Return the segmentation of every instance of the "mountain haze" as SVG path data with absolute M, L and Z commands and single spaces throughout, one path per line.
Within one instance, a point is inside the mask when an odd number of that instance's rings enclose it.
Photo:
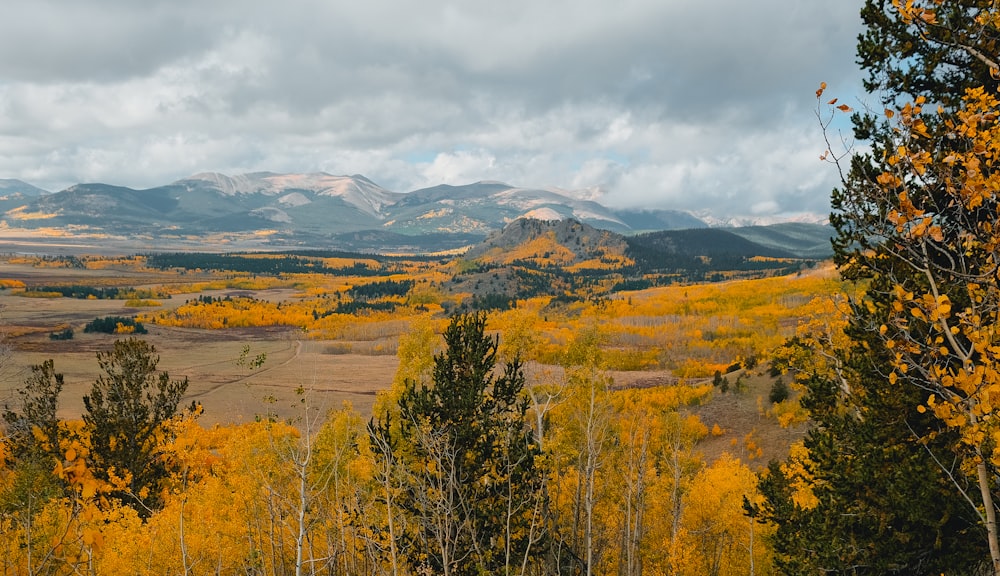
M 0 194 L 5 195 L 19 194 L 25 197 L 35 197 L 49 193 L 47 191 L 16 179 L 0 179 Z
M 524 218 L 546 221 L 570 220 L 622 234 L 669 229 L 704 228 L 707 223 L 685 212 L 666 210 L 616 210 L 589 199 L 591 192 L 578 194 L 556 189 L 515 187 L 501 182 L 485 181 L 460 186 L 442 185 L 401 193 L 388 190 L 361 175 L 251 173 L 233 176 L 208 171 L 157 187 L 141 190 L 100 183 L 78 184 L 51 194 L 18 180 L 0 180 L 0 227 L 6 230 L 22 230 L 27 237 L 35 230 L 60 230 L 60 236 L 92 237 L 108 243 L 140 242 L 158 248 L 198 246 L 207 239 L 237 248 L 315 247 L 370 251 L 421 251 L 452 250 L 475 243 L 512 222 Z

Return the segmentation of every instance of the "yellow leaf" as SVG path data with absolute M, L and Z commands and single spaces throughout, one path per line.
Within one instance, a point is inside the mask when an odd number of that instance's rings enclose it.
M 816 97 L 819 98 L 821 97 L 827 86 L 826 82 L 821 82 L 820 87 L 816 92 Z
M 837 109 L 843 112 L 849 112 L 853 109 L 851 107 L 845 104 L 844 104 L 837 106 Z
M 827 105 L 835 105 L 838 100 L 838 98 L 833 98 L 832 100 L 828 101 Z
M 98 488 L 98 484 L 96 480 L 92 479 L 87 479 L 89 480 L 84 481 L 81 488 L 81 494 L 84 499 L 92 498 L 96 495 Z
M 68 461 L 72 462 L 72 461 L 76 460 L 77 454 L 75 449 L 73 448 L 69 448 L 65 453 L 65 459 Z
M 946 316 L 950 314 L 951 307 L 949 299 L 945 296 L 941 296 L 938 303 L 937 314 L 941 316 Z

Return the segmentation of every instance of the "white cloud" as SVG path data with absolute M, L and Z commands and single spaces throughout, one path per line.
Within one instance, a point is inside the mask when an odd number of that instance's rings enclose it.
M 438 154 L 431 163 L 421 170 L 425 185 L 442 184 L 457 185 L 482 180 L 491 180 L 496 167 L 496 158 L 486 150 L 475 150 L 473 151 L 458 151 Z
M 202 170 L 361 173 L 389 188 L 404 191 L 428 185 L 495 179 L 519 185 L 601 189 L 608 204 L 745 212 L 825 211 L 833 181 L 828 167 L 816 161 L 822 142 L 812 112 L 812 92 L 821 79 L 847 97 L 859 91 L 853 56 L 861 0 L 825 3 L 773 0 L 718 5 L 697 0 L 579 0 L 476 2 L 375 0 L 367 2 L 228 0 L 152 0 L 138 4 L 123 0 L 9 0 L 0 31 L 0 177 L 16 177 L 53 190 L 86 179 L 138 187 L 162 184 Z

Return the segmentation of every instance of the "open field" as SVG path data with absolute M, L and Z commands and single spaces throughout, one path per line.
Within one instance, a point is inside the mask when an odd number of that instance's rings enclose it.
M 98 317 L 120 316 L 176 319 L 186 314 L 229 314 L 237 304 L 216 308 L 190 305 L 198 301 L 253 300 L 259 322 L 213 329 L 192 327 L 192 322 L 144 322 L 148 334 L 140 336 L 155 346 L 161 358 L 159 368 L 189 381 L 188 398 L 203 404 L 202 425 L 250 422 L 264 415 L 293 420 L 301 410 L 304 390 L 307 404 L 326 412 L 349 402 L 366 419 L 370 414 L 378 391 L 388 389 L 398 368 L 397 340 L 415 318 L 413 308 L 375 316 L 341 317 L 331 340 L 299 327 L 276 325 L 279 311 L 299 310 L 299 317 L 312 321 L 351 280 L 340 277 L 296 280 L 286 277 L 265 282 L 237 280 L 229 273 L 197 270 L 156 270 L 112 258 L 70 268 L 62 261 L 0 259 L 0 279 L 30 288 L 77 285 L 99 288 L 131 288 L 173 292 L 171 296 L 156 298 L 153 307 L 131 307 L 126 299 L 85 299 L 62 297 L 25 297 L 20 289 L 1 289 L 2 325 L 12 354 L 0 371 L 0 402 L 10 401 L 29 373 L 29 367 L 51 358 L 66 380 L 59 407 L 61 418 L 76 419 L 83 411 L 82 399 L 100 373 L 95 353 L 111 349 L 119 335 L 84 333 L 84 325 Z M 711 371 L 729 365 L 740 349 L 753 356 L 765 354 L 764 336 L 777 343 L 795 327 L 805 313 L 817 287 L 830 272 L 821 267 L 799 275 L 797 281 L 815 284 L 785 293 L 787 281 L 748 285 L 742 281 L 681 288 L 653 288 L 599 303 L 562 309 L 540 308 L 538 303 L 525 303 L 525 309 L 495 316 L 490 323 L 505 336 L 529 329 L 551 363 L 576 331 L 595 324 L 610 335 L 605 353 L 637 368 L 606 369 L 613 389 L 710 382 Z M 710 457 L 729 451 L 758 464 L 784 456 L 788 445 L 802 434 L 804 427 L 781 428 L 765 414 L 771 405 L 765 401 L 773 379 L 763 374 L 764 366 L 747 372 L 742 393 L 715 393 L 713 401 L 691 408 L 711 430 L 716 425 L 724 432 L 704 438 L 700 447 Z M 532 361 L 525 367 L 528 382 L 559 386 L 566 381 L 560 367 Z M 257 370 L 239 362 L 243 354 L 250 361 L 262 353 L 267 359 Z M 75 333 L 71 340 L 51 340 L 50 334 L 70 327 Z
M 159 366 L 174 378 L 189 378 L 188 397 L 204 404 L 203 424 L 243 422 L 264 414 L 293 417 L 298 399 L 294 391 L 301 386 L 310 391 L 309 404 L 322 408 L 339 408 L 346 400 L 365 415 L 370 412 L 376 391 L 389 387 L 398 364 L 395 355 L 331 353 L 331 342 L 304 339 L 296 330 L 284 327 L 205 330 L 147 325 L 148 334 L 141 336 L 155 346 L 161 358 Z M 65 387 L 61 398 L 60 415 L 65 418 L 78 417 L 83 408 L 82 399 L 99 373 L 96 352 L 110 349 L 118 335 L 83 334 L 83 325 L 97 317 L 135 314 L 138 310 L 126 307 L 124 300 L 87 300 L 63 298 L 24 298 L 3 290 L 0 294 L 4 326 L 12 349 L 11 360 L 1 373 L 0 396 L 5 402 L 22 383 L 31 365 L 53 358 L 57 371 L 65 374 Z M 70 282 L 102 284 L 124 282 L 134 285 L 162 282 L 165 278 L 107 270 L 51 269 L 0 263 L 0 277 L 11 278 L 39 285 Z M 197 296 L 225 297 L 229 291 L 214 290 L 163 300 L 158 310 L 174 308 Z M 256 371 L 237 366 L 242 350 L 249 344 L 251 358 L 264 352 L 267 361 Z M 59 327 L 72 327 L 76 333 L 72 340 L 52 341 L 48 334 Z M 260 292 L 256 297 L 280 300 L 288 295 L 288 289 Z

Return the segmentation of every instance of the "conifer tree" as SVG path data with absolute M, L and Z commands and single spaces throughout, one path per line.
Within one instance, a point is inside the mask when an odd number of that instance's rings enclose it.
M 977 218 L 963 213 L 949 195 L 964 176 L 940 163 L 969 143 L 953 136 L 949 118 L 966 104 L 967 89 L 979 86 L 995 94 L 998 76 L 991 74 L 997 49 L 996 3 L 989 0 L 921 1 L 868 0 L 860 13 L 866 29 L 858 38 L 858 61 L 867 75 L 864 86 L 890 113 L 872 109 L 854 114 L 855 137 L 870 144 L 870 152 L 854 154 L 843 168 L 841 187 L 832 194 L 835 259 L 843 278 L 856 282 L 857 292 L 848 302 L 848 347 L 825 352 L 836 369 L 803 373 L 807 389 L 803 401 L 814 423 L 805 443 L 809 455 L 793 459 L 784 467 L 773 463 L 760 488 L 767 497 L 763 514 L 778 525 L 775 546 L 778 564 L 788 573 L 905 574 L 980 573 L 992 554 L 986 550 L 987 525 L 967 495 L 979 493 L 971 459 L 963 456 L 961 433 L 924 409 L 929 396 L 941 389 L 932 381 L 936 368 L 911 355 L 910 371 L 898 370 L 906 353 L 900 343 L 935 343 L 938 328 L 929 322 L 897 322 L 900 310 L 912 309 L 898 295 L 929 293 L 931 285 L 957 310 L 964 310 L 969 277 L 946 272 L 967 257 L 959 239 Z M 900 248 L 920 230 L 921 219 L 906 224 L 898 215 L 910 211 L 917 197 L 933 220 L 923 224 L 936 241 L 919 266 Z M 940 114 L 921 118 L 919 109 L 924 100 L 940 108 Z M 807 505 L 794 497 L 805 482 L 815 499 Z M 894 191 L 887 191 L 888 175 L 909 170 Z M 929 164 L 916 166 L 914 157 Z M 906 158 L 898 153 L 905 143 Z
M 915 410 L 922 398 L 916 390 L 899 390 L 888 386 L 882 373 L 889 352 L 870 333 L 851 331 L 858 339 L 851 350 L 838 351 L 839 375 L 814 371 L 800 375 L 805 391 L 802 400 L 813 424 L 804 441 L 807 457 L 794 457 L 784 466 L 772 461 L 758 488 L 766 499 L 761 512 L 764 519 L 777 525 L 772 541 L 777 567 L 785 574 L 972 574 L 981 564 L 984 557 L 980 527 L 967 503 L 955 497 L 954 486 L 929 451 L 939 453 L 954 441 L 954 434 L 943 434 L 924 447 L 911 431 L 935 426 L 932 418 Z M 806 484 L 812 502 L 805 503 L 795 495 Z
M 406 383 L 398 402 L 398 428 L 387 420 L 369 425 L 370 433 L 380 436 L 372 445 L 385 451 L 404 472 L 403 494 L 397 499 L 407 515 L 414 533 L 399 536 L 407 541 L 408 558 L 414 570 L 429 569 L 435 573 L 460 575 L 519 573 L 542 557 L 541 505 L 543 476 L 538 459 L 540 451 L 525 417 L 528 404 L 524 389 L 525 382 L 520 362 L 516 359 L 496 372 L 497 338 L 485 334 L 486 315 L 480 313 L 455 316 L 444 333 L 445 351 L 435 356 L 431 384 Z
M 6 426 L 6 433 L 11 455 L 19 459 L 30 455 L 55 457 L 58 453 L 59 435 L 59 421 L 57 417 L 58 399 L 64 384 L 63 375 L 54 371 L 54 361 L 50 359 L 31 367 L 31 376 L 26 379 L 24 386 L 18 390 L 19 402 L 19 410 L 6 405 L 3 417 Z
M 91 463 L 96 477 L 117 487 L 111 494 L 143 515 L 147 515 L 160 505 L 160 490 L 170 471 L 162 451 L 168 432 L 165 425 L 178 413 L 178 406 L 188 387 L 188 380 L 171 380 L 168 373 L 157 371 L 158 357 L 155 347 L 143 340 L 131 338 L 116 341 L 112 350 L 96 354 L 102 373 L 93 385 L 90 394 L 83 397 L 85 411 L 82 418 L 91 443 Z
M 44 523 L 38 512 L 54 499 L 66 493 L 66 486 L 53 472 L 58 462 L 63 461 L 59 442 L 65 435 L 56 414 L 59 396 L 63 386 L 63 375 L 54 372 L 54 364 L 51 359 L 31 367 L 31 373 L 18 393 L 18 407 L 5 406 L 3 419 L 6 426 L 5 451 L 7 469 L 0 487 L 0 520 L 6 527 L 18 527 L 24 536 L 19 546 L 30 567 L 46 564 L 45 560 L 39 561 L 39 550 L 47 550 L 51 543 L 45 540 L 53 535 L 37 528 Z M 0 530 L 1 535 L 8 538 L 14 530 Z

